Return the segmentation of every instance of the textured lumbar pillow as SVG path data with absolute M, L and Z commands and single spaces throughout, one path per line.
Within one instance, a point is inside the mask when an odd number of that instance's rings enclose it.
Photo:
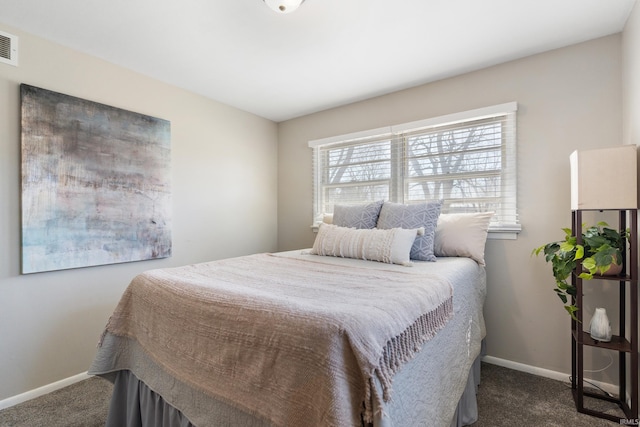
M 412 229 L 423 227 L 425 231 L 423 235 L 416 238 L 412 247 L 410 257 L 415 260 L 432 261 L 437 261 L 434 252 L 434 237 L 438 219 L 443 201 L 439 200 L 425 203 L 411 204 L 406 205 L 390 202 L 385 202 L 382 206 L 378 220 L 377 227 L 381 229 L 389 229 L 398 227 Z
M 371 229 L 376 227 L 381 208 L 383 204 L 382 200 L 365 204 L 349 205 L 336 204 L 334 207 L 332 223 L 338 226 L 362 229 Z
M 485 262 L 484 257 L 485 247 L 490 221 L 494 214 L 493 212 L 482 212 L 479 213 L 442 214 L 439 218 L 435 234 L 434 252 L 436 256 L 461 257 L 468 257 L 475 260 L 479 265 L 484 266 Z
M 423 228 L 417 229 L 405 229 L 397 228 L 385 230 L 377 229 L 360 229 L 341 227 L 321 222 L 311 253 L 316 255 L 352 258 L 405 265 L 411 265 L 410 258 L 410 251 L 416 237 L 424 232 Z

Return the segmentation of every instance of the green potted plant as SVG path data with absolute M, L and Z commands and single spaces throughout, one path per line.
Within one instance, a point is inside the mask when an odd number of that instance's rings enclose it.
M 611 229 L 606 222 L 599 222 L 595 225 L 588 227 L 583 226 L 582 239 L 582 244 L 577 244 L 577 237 L 572 234 L 572 230 L 564 227 L 565 237 L 563 241 L 551 242 L 534 249 L 531 254 L 538 256 L 542 252 L 545 256 L 545 261 L 551 263 L 556 285 L 555 292 L 565 305 L 565 308 L 572 318 L 577 320 L 575 313 L 578 307 L 568 303 L 570 297 L 576 297 L 576 289 L 569 280 L 580 260 L 582 261 L 582 271 L 578 276 L 584 280 L 590 280 L 596 275 L 619 275 L 622 268 L 622 253 L 625 249 L 626 240 L 629 236 L 629 229 L 622 231 Z

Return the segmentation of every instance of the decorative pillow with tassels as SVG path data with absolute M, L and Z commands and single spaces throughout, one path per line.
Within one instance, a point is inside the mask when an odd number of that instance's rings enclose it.
M 321 223 L 311 253 L 316 255 L 352 258 L 411 266 L 410 253 L 416 237 L 424 233 L 424 228 L 412 229 L 393 228 L 384 230 L 380 229 L 359 229 L 336 226 L 331 224 Z

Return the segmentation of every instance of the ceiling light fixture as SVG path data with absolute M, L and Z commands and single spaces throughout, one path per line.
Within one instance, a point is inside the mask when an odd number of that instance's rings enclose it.
M 263 0 L 266 4 L 269 7 L 273 10 L 278 13 L 283 14 L 289 13 L 295 11 L 305 0 Z

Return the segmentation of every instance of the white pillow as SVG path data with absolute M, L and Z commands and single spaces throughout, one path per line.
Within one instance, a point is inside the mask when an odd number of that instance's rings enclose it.
M 411 265 L 410 258 L 410 252 L 416 236 L 424 233 L 424 229 L 405 229 L 397 228 L 384 230 L 380 229 L 360 229 L 341 227 L 331 224 L 321 223 L 311 253 L 317 255 L 353 258 L 405 265 Z
M 490 221 L 494 214 L 493 212 L 480 212 L 482 213 L 460 214 L 440 214 L 435 233 L 434 250 L 435 256 L 448 257 L 467 257 L 473 259 L 481 266 L 485 266 L 484 254 L 489 225 Z

